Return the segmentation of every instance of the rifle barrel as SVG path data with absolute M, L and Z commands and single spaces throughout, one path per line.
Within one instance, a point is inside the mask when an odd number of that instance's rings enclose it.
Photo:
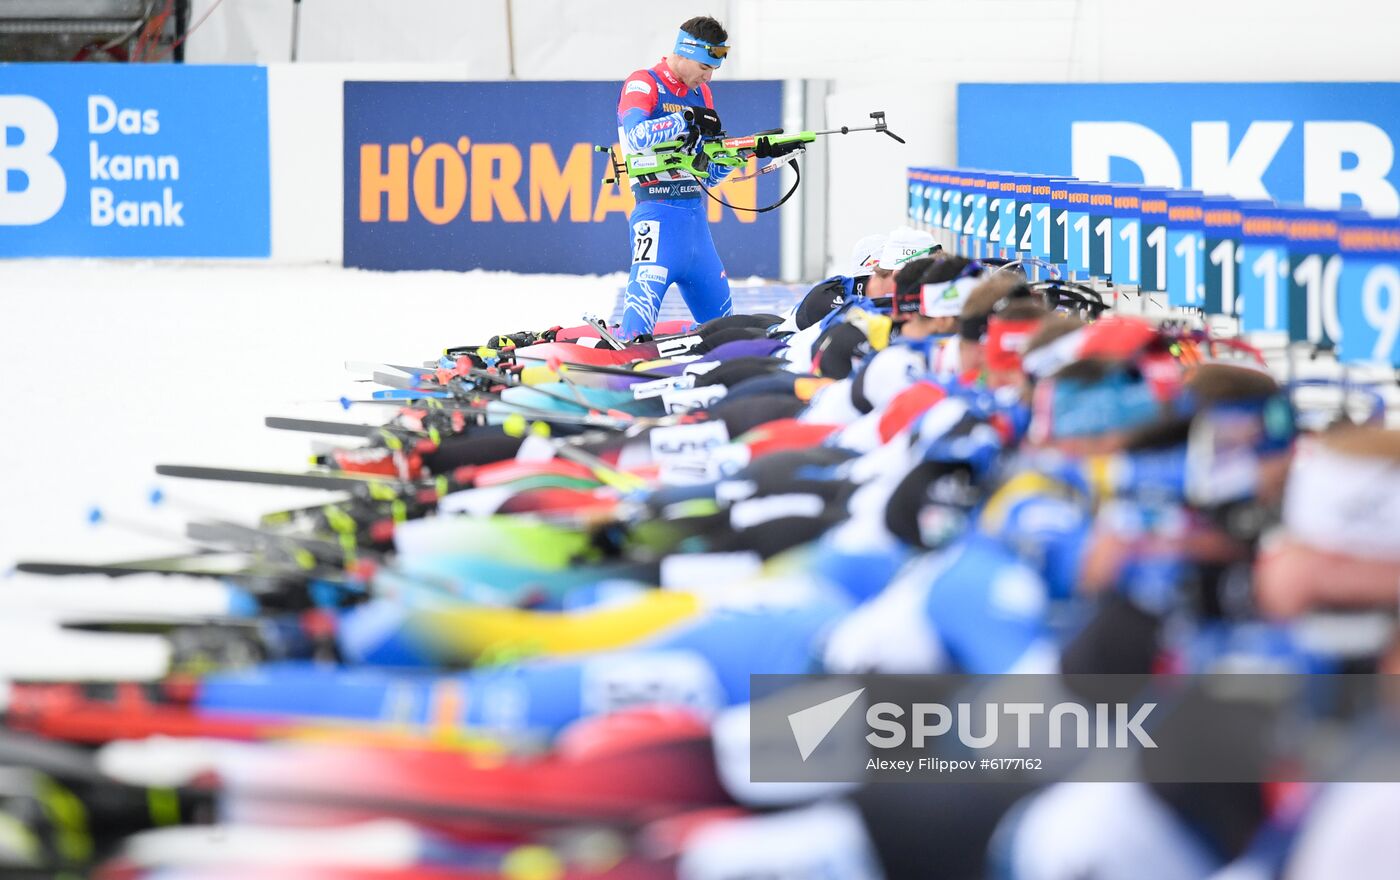
M 882 124 L 877 125 L 856 127 L 843 126 L 838 129 L 825 130 L 812 132 L 817 135 L 842 134 L 846 134 L 859 131 L 881 131 L 886 130 L 886 126 Z

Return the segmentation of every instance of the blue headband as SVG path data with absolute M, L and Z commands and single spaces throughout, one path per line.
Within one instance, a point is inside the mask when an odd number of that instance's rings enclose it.
M 1118 373 L 1094 384 L 1062 379 L 1054 380 L 1051 391 L 1050 435 L 1057 438 L 1094 436 L 1114 431 L 1130 430 L 1153 421 L 1162 415 L 1162 409 L 1146 382 Z
M 1209 404 L 1197 413 L 1191 425 L 1186 454 L 1186 497 L 1194 505 L 1200 507 L 1216 507 L 1257 498 L 1261 480 L 1260 473 L 1261 460 L 1287 452 L 1297 434 L 1297 412 L 1285 391 L 1265 398 Z
M 673 52 L 678 55 L 718 69 L 723 63 L 723 58 L 717 58 L 710 53 L 711 47 L 721 47 L 728 49 L 727 44 L 712 44 L 690 34 L 682 29 L 678 33 Z

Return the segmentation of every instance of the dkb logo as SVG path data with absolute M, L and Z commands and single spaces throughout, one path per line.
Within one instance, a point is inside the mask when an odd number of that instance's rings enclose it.
M 1400 213 L 1400 174 L 1395 147 L 1400 141 L 1400 83 L 1096 83 L 1003 85 L 973 83 L 958 87 L 958 164 L 1029 174 L 1072 175 L 1086 181 L 1114 181 L 1177 188 L 1186 187 L 1243 199 L 1266 199 L 1328 209 L 1360 207 L 1376 216 L 1390 217 Z M 1025 131 L 1037 131 L 1036 139 L 1018 136 Z
M 59 127 L 57 117 L 47 103 L 26 95 L 0 95 L 0 186 L 0 225 L 34 225 L 43 223 L 58 213 L 64 202 L 67 186 L 62 167 L 51 154 L 58 142 Z
M 1400 211 L 1400 195 L 1387 178 L 1394 166 L 1394 146 L 1384 129 L 1365 121 L 1309 121 L 1302 123 L 1303 201 L 1310 206 L 1340 208 L 1344 194 L 1355 194 L 1366 209 L 1380 216 L 1393 216 Z M 1248 124 L 1232 152 L 1230 124 L 1222 121 L 1194 121 L 1190 123 L 1191 187 L 1205 192 L 1227 193 L 1240 198 L 1271 198 L 1263 178 L 1296 125 L 1288 121 L 1258 121 Z M 1131 121 L 1095 121 L 1071 123 L 1072 175 L 1083 180 L 1110 180 L 1110 160 L 1119 157 L 1137 165 L 1146 184 L 1182 188 L 1184 181 L 1181 163 L 1171 144 L 1151 127 Z

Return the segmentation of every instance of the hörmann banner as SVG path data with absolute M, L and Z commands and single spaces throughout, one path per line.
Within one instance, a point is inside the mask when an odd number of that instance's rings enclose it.
M 270 249 L 268 124 L 266 70 L 253 66 L 57 64 L 0 64 L 0 256 L 163 257 L 267 257 Z
M 964 167 L 1071 176 L 1088 181 L 1147 184 L 1252 199 L 1269 198 L 1323 208 L 1363 208 L 1375 216 L 1392 217 L 1400 213 L 1400 169 L 1395 162 L 1396 143 L 1400 140 L 1400 83 L 1160 83 L 1152 84 L 961 84 L 958 89 L 958 164 Z
M 608 159 L 592 147 L 617 142 L 616 109 L 621 82 L 346 82 L 344 93 L 344 264 L 373 269 L 485 269 L 543 273 L 604 273 L 628 269 L 631 234 L 626 220 L 634 204 L 628 186 L 602 185 Z M 715 244 L 731 278 L 780 275 L 779 212 L 756 215 L 708 203 Z M 716 107 L 728 132 L 742 134 L 773 128 L 781 123 L 783 84 L 776 81 L 719 82 L 714 87 Z M 721 185 L 714 192 L 736 206 L 753 208 L 778 200 L 780 175 Z

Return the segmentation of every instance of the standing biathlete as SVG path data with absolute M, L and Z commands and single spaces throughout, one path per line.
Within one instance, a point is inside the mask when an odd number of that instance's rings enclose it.
M 707 220 L 707 199 L 697 178 L 686 172 L 667 172 L 640 176 L 630 181 L 637 205 L 630 218 L 631 265 L 621 331 L 628 338 L 653 332 L 662 300 L 670 284 L 676 283 L 695 320 L 702 322 L 733 313 L 728 281 L 712 239 Z M 673 51 L 652 68 L 633 71 L 623 85 L 617 113 L 621 146 L 628 155 L 650 154 L 657 144 L 719 134 L 721 127 L 708 83 L 728 52 L 726 30 L 712 17 L 695 17 L 682 24 Z M 731 169 L 711 164 L 709 182 L 716 185 Z

